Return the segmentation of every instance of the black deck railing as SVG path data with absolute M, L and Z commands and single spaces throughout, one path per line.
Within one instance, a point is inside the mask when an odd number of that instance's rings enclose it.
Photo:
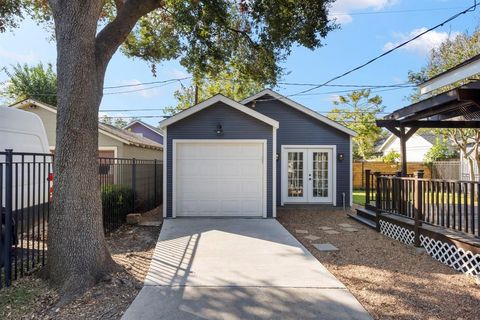
M 382 212 L 397 214 L 420 222 L 442 227 L 480 237 L 480 182 L 474 181 L 427 179 L 423 178 L 423 172 L 418 172 L 412 177 L 388 176 L 377 174 L 373 175 L 375 180 L 375 188 L 368 190 L 369 194 L 375 193 L 374 200 L 366 198 L 366 205 Z
M 54 156 L 50 154 L 20 153 L 7 150 L 0 153 L 0 193 L 1 223 L 0 246 L 0 288 L 10 285 L 12 281 L 32 272 L 45 264 L 47 253 L 48 221 L 52 208 L 54 181 L 53 166 Z M 125 222 L 127 214 L 135 212 L 140 213 L 153 209 L 162 204 L 163 184 L 163 165 L 161 161 L 153 160 L 123 159 L 117 158 L 99 158 L 99 178 L 102 199 L 103 213 L 103 225 L 106 233 L 113 231 Z

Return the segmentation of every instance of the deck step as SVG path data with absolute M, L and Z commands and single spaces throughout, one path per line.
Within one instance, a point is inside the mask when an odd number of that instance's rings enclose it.
M 348 216 L 353 219 L 374 229 L 376 229 L 377 224 L 376 223 L 376 222 L 364 217 L 357 214 L 350 214 L 349 212 Z
M 376 220 L 377 214 L 375 211 L 361 207 L 360 207 L 356 209 L 356 214 L 365 218 L 375 222 Z

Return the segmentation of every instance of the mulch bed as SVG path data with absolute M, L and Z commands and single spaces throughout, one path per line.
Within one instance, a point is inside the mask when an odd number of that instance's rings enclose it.
M 425 253 L 384 236 L 379 233 L 348 218 L 345 211 L 321 208 L 280 208 L 278 212 L 278 220 L 333 274 L 342 281 L 372 316 L 377 319 L 480 319 L 480 288 L 473 277 L 466 276 L 435 260 Z M 313 243 L 328 243 L 335 245 L 340 250 L 331 252 L 320 252 L 313 247 Z M 339 224 L 351 224 L 359 231 L 355 232 L 345 231 Z M 318 227 L 331 227 L 340 234 L 328 234 Z M 313 241 L 306 239 L 308 235 L 317 235 L 320 239 Z M 296 233 L 295 230 L 308 230 L 307 234 Z
M 119 265 L 123 267 L 123 271 L 113 274 L 109 278 L 93 287 L 81 297 L 60 308 L 55 307 L 60 298 L 56 291 L 49 287 L 47 283 L 34 275 L 16 281 L 12 287 L 0 290 L 0 319 L 120 319 L 123 314 L 143 286 L 143 282 L 148 270 L 160 229 L 160 227 L 145 227 L 125 225 L 106 237 L 113 258 Z M 142 221 L 161 220 L 161 206 L 149 212 L 142 217 Z

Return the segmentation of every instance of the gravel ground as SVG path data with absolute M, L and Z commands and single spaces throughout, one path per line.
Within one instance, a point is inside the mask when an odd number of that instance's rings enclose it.
M 345 211 L 325 208 L 278 208 L 278 219 L 305 247 L 341 281 L 342 281 L 374 318 L 379 319 L 480 319 L 480 287 L 473 278 L 461 274 L 431 258 L 427 253 L 420 253 L 414 248 L 388 238 L 367 227 L 348 218 Z M 331 243 L 340 250 L 331 252 L 320 252 L 313 247 L 313 243 Z M 328 227 L 340 232 L 339 234 L 329 234 L 319 227 Z M 357 231 L 347 231 L 338 224 L 346 224 L 353 226 Z M 305 238 L 310 235 L 319 236 L 318 240 L 312 241 Z M 308 230 L 306 234 L 296 232 L 296 230 Z
M 15 283 L 12 287 L 0 290 L 0 319 L 120 319 L 123 314 L 141 289 L 151 260 L 160 229 L 159 227 L 144 227 L 125 225 L 107 237 L 107 242 L 113 258 L 123 269 L 124 271 L 112 274 L 109 278 L 92 288 L 80 298 L 59 309 L 55 305 L 59 298 L 58 293 L 47 285 L 46 281 L 36 278 L 35 275 L 21 279 Z M 142 221 L 161 220 L 161 206 L 142 216 Z

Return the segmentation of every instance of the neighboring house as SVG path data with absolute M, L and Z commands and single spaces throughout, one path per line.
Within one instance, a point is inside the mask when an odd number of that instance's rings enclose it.
M 143 137 L 147 138 L 156 142 L 163 145 L 163 135 L 164 135 L 163 131 L 158 128 L 156 128 L 140 120 L 135 120 L 128 124 L 124 129 L 131 132 L 135 133 Z
M 437 136 L 433 134 L 429 133 L 415 133 L 411 138 L 407 140 L 406 144 L 407 162 L 423 162 L 425 155 L 431 148 L 435 143 Z M 392 150 L 400 154 L 400 140 L 396 135 L 391 134 L 380 146 L 377 151 L 383 156 L 387 155 Z
M 99 138 L 98 142 L 99 148 L 99 157 L 106 157 L 129 158 L 146 159 L 161 159 L 163 156 L 163 146 L 156 142 L 131 132 L 109 125 L 103 123 L 99 123 Z M 56 143 L 56 107 L 31 99 L 27 99 L 9 106 L 11 107 L 25 110 L 34 113 L 40 117 L 45 127 L 49 143 L 50 151 L 54 152 Z
M 352 162 L 351 139 L 355 132 L 271 90 L 265 90 L 239 103 L 221 95 L 217 95 L 201 103 L 160 122 L 160 127 L 165 131 L 164 176 L 164 217 L 191 216 L 245 216 L 276 217 L 276 206 L 288 204 L 327 204 L 335 206 L 351 206 L 352 186 Z

